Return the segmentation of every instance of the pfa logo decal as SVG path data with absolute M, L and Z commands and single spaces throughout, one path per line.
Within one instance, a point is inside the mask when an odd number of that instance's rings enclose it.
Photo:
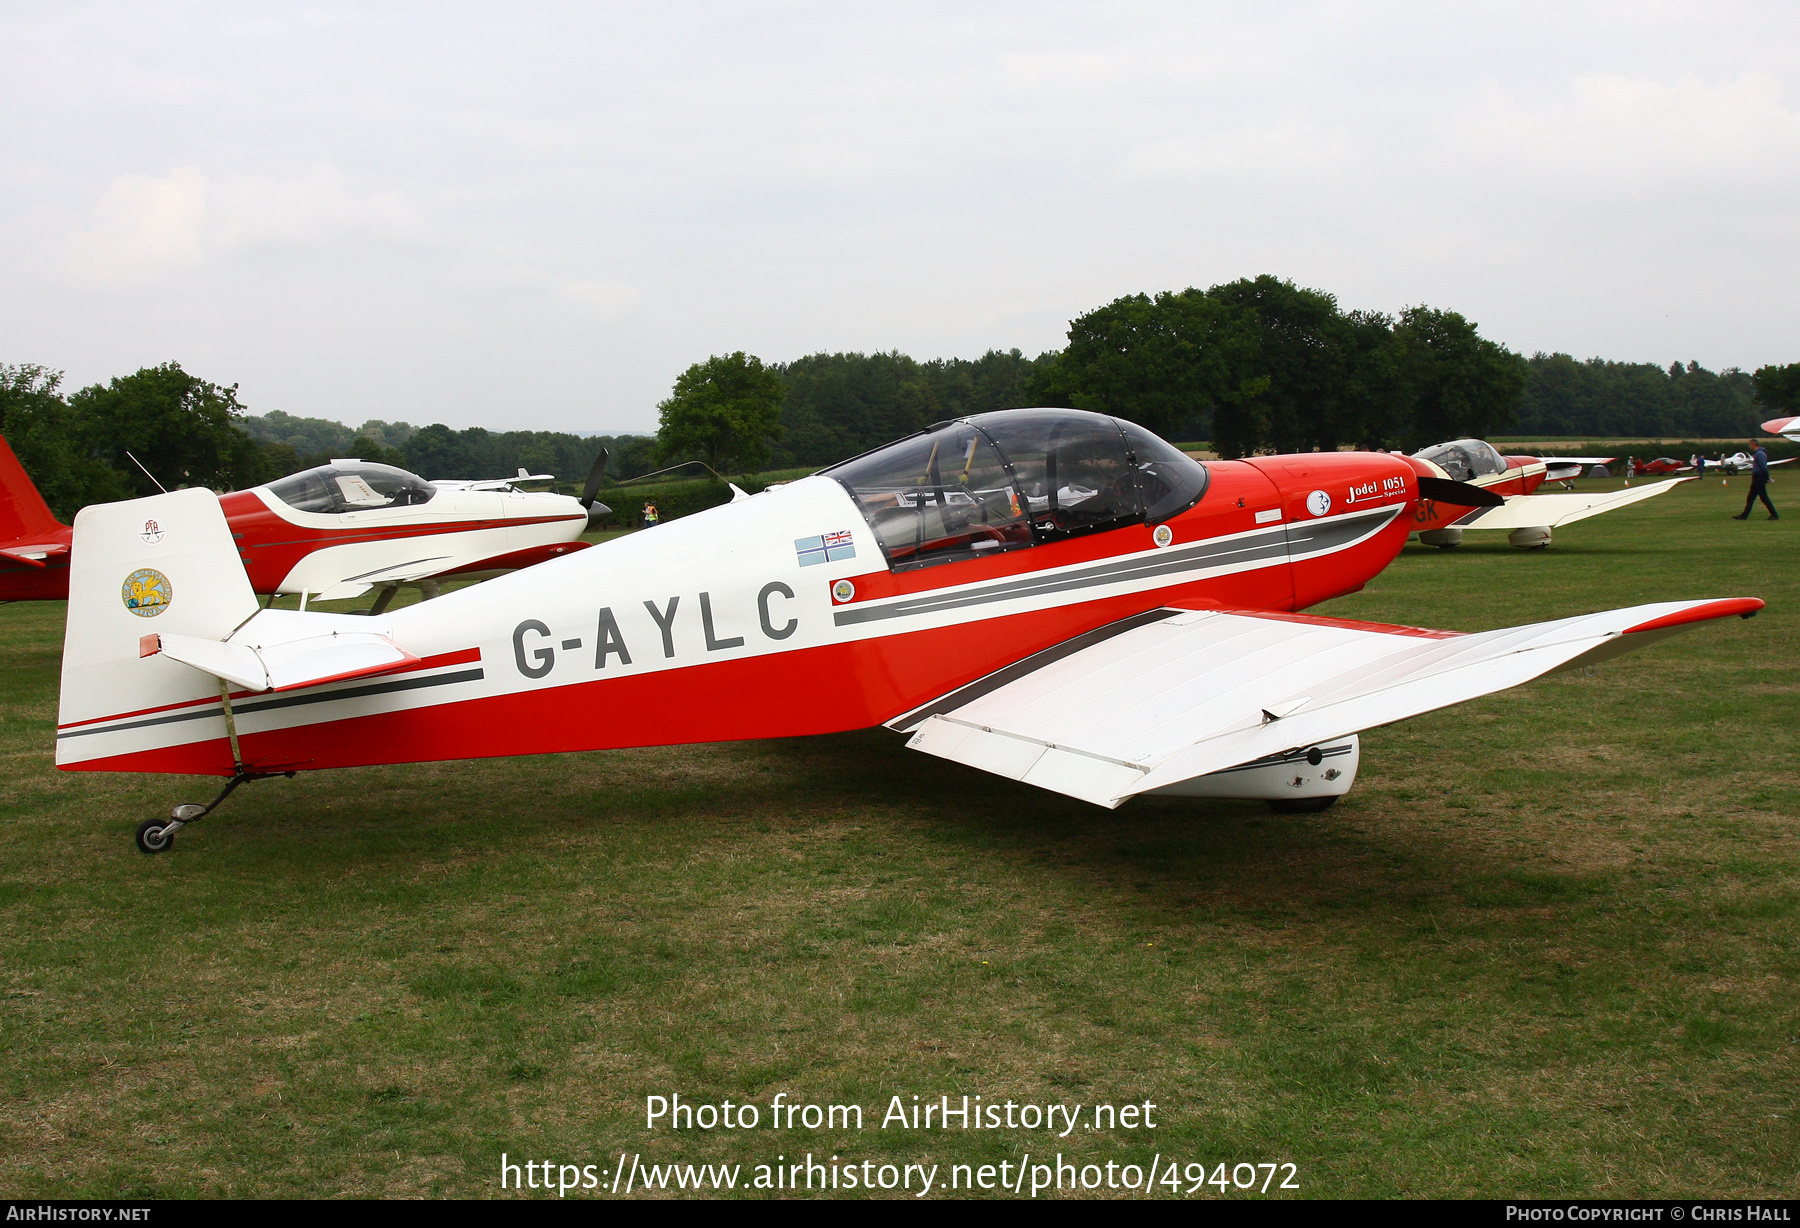
M 849 602 L 855 597 L 855 586 L 849 579 L 842 579 L 835 582 L 832 587 L 832 598 L 839 603 Z
M 147 544 L 159 544 L 166 536 L 166 532 L 155 519 L 148 519 L 139 534 L 140 538 Z
M 1174 537 L 1172 529 L 1166 524 L 1157 526 L 1153 532 L 1153 540 L 1155 545 L 1160 548 L 1169 546 L 1172 542 Z
M 172 603 L 172 587 L 168 578 L 156 569 L 144 568 L 132 572 L 122 585 L 121 596 L 125 607 L 133 614 L 142 617 L 153 617 L 161 614 Z
M 1318 517 L 1324 516 L 1330 511 L 1332 504 L 1332 497 L 1325 490 L 1314 490 L 1308 496 L 1306 502 L 1307 509 L 1313 516 Z

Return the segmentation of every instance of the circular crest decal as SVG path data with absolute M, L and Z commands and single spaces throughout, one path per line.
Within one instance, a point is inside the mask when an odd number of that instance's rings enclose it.
M 125 607 L 133 614 L 142 617 L 153 617 L 161 614 L 172 603 L 172 587 L 168 578 L 161 572 L 149 567 L 133 571 L 122 584 L 121 595 Z
M 1323 516 L 1330 511 L 1332 504 L 1332 497 L 1325 490 L 1313 490 L 1306 499 L 1307 510 L 1316 517 Z
M 832 587 L 832 595 L 834 600 L 840 603 L 847 602 L 853 599 L 855 595 L 855 586 L 849 579 L 843 579 L 835 582 Z
M 1153 540 L 1155 545 L 1160 548 L 1169 546 L 1172 542 L 1174 537 L 1172 530 L 1167 524 L 1157 525 L 1153 532 Z
M 166 532 L 155 519 L 148 519 L 139 534 L 140 538 L 147 544 L 158 544 L 165 538 Z

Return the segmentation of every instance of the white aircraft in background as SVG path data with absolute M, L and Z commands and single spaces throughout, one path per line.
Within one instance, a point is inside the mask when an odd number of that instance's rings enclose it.
M 1617 460 L 1616 455 L 1606 457 L 1539 457 L 1546 466 L 1545 481 L 1561 482 L 1566 486 L 1574 479 L 1581 477 L 1592 466 L 1609 466 Z
M 1748 452 L 1740 451 L 1732 455 L 1722 457 L 1718 462 L 1708 462 L 1710 466 L 1715 464 L 1729 474 L 1750 471 L 1753 467 L 1753 457 Z M 1768 461 L 1768 465 L 1772 467 L 1788 463 L 1796 458 Z

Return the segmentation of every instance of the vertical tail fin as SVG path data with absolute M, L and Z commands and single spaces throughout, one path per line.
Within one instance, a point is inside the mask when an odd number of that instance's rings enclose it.
M 152 762 L 186 748 L 188 766 L 161 769 L 231 772 L 216 678 L 152 650 L 160 632 L 221 642 L 259 608 L 216 494 L 204 489 L 184 489 L 166 495 L 85 507 L 75 519 L 58 725 L 57 765 L 90 769 L 159 770 Z
M 24 539 L 42 535 L 62 527 L 4 438 L 0 438 L 0 542 Z

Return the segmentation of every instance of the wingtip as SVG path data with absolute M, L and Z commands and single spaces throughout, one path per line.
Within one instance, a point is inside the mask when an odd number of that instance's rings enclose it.
M 1667 615 L 1624 629 L 1623 634 L 1632 634 L 1667 629 L 1730 616 L 1750 618 L 1765 607 L 1765 601 L 1757 598 L 1732 598 L 1701 602 Z

